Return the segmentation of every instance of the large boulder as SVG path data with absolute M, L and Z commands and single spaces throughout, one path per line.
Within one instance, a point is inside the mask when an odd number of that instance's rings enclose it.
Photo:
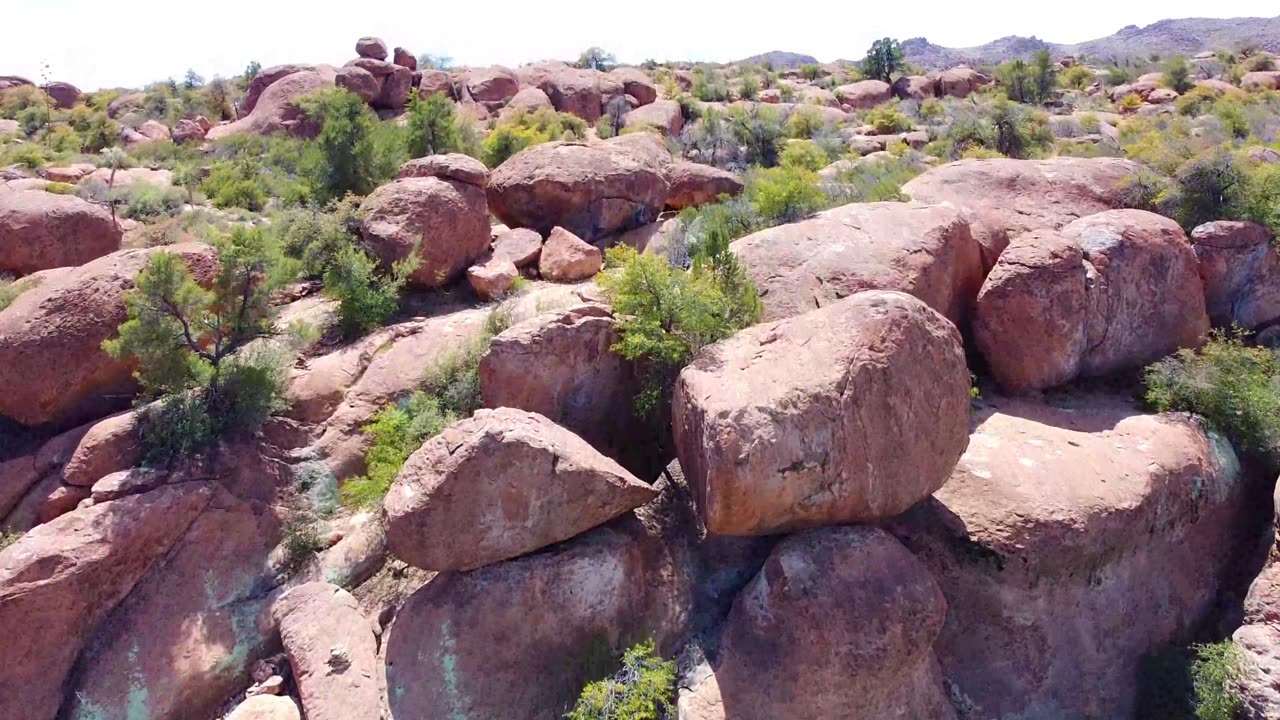
M 1280 89 L 1280 71 L 1257 71 L 1247 73 L 1241 78 L 1240 86 L 1243 90 L 1250 91 L 1263 91 Z
M 0 646 L 0 717 L 55 718 L 64 698 L 64 684 L 79 653 L 101 621 L 121 602 L 158 559 L 177 541 L 211 501 L 212 493 L 207 486 L 190 483 L 94 506 L 83 511 L 68 514 L 31 531 L 0 553 L 0 635 L 6 639 Z
M 317 67 L 313 65 L 299 64 L 286 64 L 261 69 L 257 75 L 250 81 L 240 105 L 240 117 L 243 118 L 252 112 L 263 92 L 271 85 L 289 75 L 304 71 L 316 72 Z M 112 102 L 108 113 L 115 118 L 121 111 L 116 109 L 116 104 L 133 96 L 127 95 Z M 145 99 L 145 93 L 140 96 L 134 104 L 141 105 Z
M 520 91 L 520 81 L 514 71 L 502 66 L 467 69 L 464 77 L 463 85 L 470 99 L 490 112 L 495 112 L 499 110 Z
M 754 326 L 704 350 L 678 377 L 672 408 L 673 433 L 680 462 L 695 491 L 708 532 L 735 535 L 765 534 L 812 526 L 871 521 L 895 515 L 936 491 L 946 480 L 966 445 L 970 379 L 958 330 L 941 315 L 913 297 L 897 292 L 867 291 L 791 319 Z
M 658 97 L 658 91 L 656 86 L 646 73 L 637 68 L 626 67 L 612 69 L 608 74 L 611 78 L 622 86 L 622 92 L 633 97 L 643 106 L 650 104 L 656 101 Z
M 143 454 L 139 432 L 137 411 L 129 411 L 106 418 L 96 423 L 85 433 L 63 469 L 63 480 L 69 485 L 89 487 L 105 476 L 134 467 L 142 460 Z
M 110 357 L 101 347 L 103 341 L 115 336 L 118 327 L 127 317 L 124 295 L 133 288 L 134 279 L 154 252 L 179 253 L 200 282 L 211 280 L 216 270 L 216 256 L 209 246 L 193 243 L 148 249 L 122 250 L 81 266 L 42 273 L 42 280 L 23 292 L 0 315 L 0 386 L 7 390 L 0 394 L 0 414 L 27 425 L 67 422 L 102 416 L 104 411 L 127 402 L 133 387 L 130 363 Z
M 949 96 L 963 98 L 976 91 L 990 82 L 988 77 L 969 67 L 959 66 L 938 73 L 934 79 L 935 84 L 934 95 L 940 97 Z
M 864 80 L 855 83 L 838 87 L 835 92 L 842 102 L 854 110 L 860 110 L 869 109 L 889 101 L 893 97 L 892 86 L 880 80 Z
M 75 86 L 66 82 L 57 81 L 48 83 L 42 88 L 47 95 L 52 99 L 56 107 L 63 109 L 69 109 L 76 105 L 79 101 L 81 97 L 81 91 Z
M 382 706 L 378 681 L 377 642 L 372 623 L 362 613 L 355 598 L 345 590 L 325 582 L 311 582 L 290 588 L 275 602 L 272 612 L 280 633 L 307 720 L 379 720 Z
M 680 104 L 672 100 L 663 99 L 631 110 L 624 115 L 624 128 L 656 128 L 671 137 L 678 137 L 684 125 L 684 120 Z
M 392 65 L 392 72 L 381 79 L 381 92 L 373 104 L 376 108 L 396 111 L 404 108 L 413 89 L 412 84 L 413 79 L 411 70 L 402 66 Z
M 387 265 L 406 257 L 416 248 L 420 264 L 409 280 L 418 287 L 435 287 L 446 284 L 457 278 L 489 249 L 490 241 L 488 210 L 483 182 L 475 183 L 475 169 L 468 166 L 479 163 L 461 161 L 455 170 L 445 158 L 431 167 L 421 164 L 407 171 L 409 175 L 378 188 L 362 203 L 362 235 L 375 254 Z M 483 168 L 479 167 L 479 177 L 483 178 Z
M 969 310 L 982 284 L 983 269 L 979 249 L 962 214 L 954 209 L 889 202 L 847 205 L 821 213 L 811 219 L 764 230 L 734 241 L 731 247 L 762 294 L 766 320 L 790 317 L 830 304 L 859 291 L 874 289 L 896 290 L 915 295 L 962 328 L 966 326 Z
M 735 196 L 742 192 L 744 185 L 736 174 L 709 165 L 684 161 L 679 161 L 674 163 L 669 174 L 670 189 L 666 202 L 667 209 L 680 210 L 689 207 L 695 207 L 715 202 L 721 195 Z
M 552 109 L 553 105 L 545 92 L 536 87 L 527 87 L 522 89 L 513 96 L 503 109 L 504 116 L 521 111 L 532 113 L 544 109 Z
M 29 274 L 40 270 L 81 265 L 120 249 L 122 233 L 104 207 L 90 203 L 76 196 L 41 192 L 0 192 L 0 273 Z
M 382 81 L 364 68 L 353 66 L 348 66 L 336 69 L 335 85 L 357 95 L 366 103 L 372 103 L 380 97 L 383 87 Z
M 266 87 L 249 112 L 237 121 L 212 127 L 206 135 L 207 139 L 214 140 L 237 134 L 252 133 L 266 135 L 285 133 L 299 135 L 306 135 L 313 131 L 312 123 L 306 122 L 304 113 L 293 103 L 298 97 L 334 85 L 337 71 L 331 71 L 326 75 L 310 70 L 299 70 L 283 77 Z
M 772 720 L 780 718 L 838 718 L 850 720 L 882 720 L 886 718 L 946 719 L 955 717 L 932 647 L 946 617 L 946 603 L 938 586 L 922 563 L 892 536 L 876 528 L 855 526 L 812 530 L 788 537 L 776 547 L 759 573 L 739 595 L 724 626 L 715 678 L 725 711 L 723 717 L 738 720 Z
M 1240 671 L 1233 685 L 1239 692 L 1245 711 L 1242 716 L 1251 720 L 1276 720 L 1280 715 L 1280 688 L 1275 679 L 1280 671 L 1280 565 L 1275 558 L 1276 549 L 1273 543 L 1267 563 L 1252 583 L 1245 598 L 1243 624 L 1232 633 L 1231 639 L 1239 653 Z
M 1192 418 L 1170 415 L 1144 415 L 1127 399 L 1087 395 L 1072 398 L 1061 407 L 1000 397 L 975 414 L 969 447 L 949 481 L 929 500 L 892 522 L 892 531 L 926 564 L 941 586 L 948 605 L 946 623 L 934 647 L 955 697 L 964 698 L 973 718 L 1033 718 L 1133 717 L 1140 675 L 1148 656 L 1188 639 L 1215 608 L 1236 563 L 1257 545 L 1263 528 L 1248 519 L 1256 504 L 1227 440 L 1205 433 Z
M 630 364 L 611 350 L 620 338 L 608 307 L 597 305 L 582 305 L 565 310 L 545 313 L 508 328 L 492 340 L 479 365 L 479 379 L 484 406 L 491 408 L 509 407 L 537 413 L 575 433 L 605 455 L 615 459 L 639 475 L 652 450 L 643 440 L 645 433 L 633 407 L 638 388 Z M 539 368 L 539 372 L 529 372 L 531 365 Z
M 363 37 L 357 41 L 355 48 L 358 56 L 362 58 L 368 58 L 385 61 L 389 55 L 388 47 L 385 41 L 379 38 L 373 37 Z
M 419 92 L 422 98 L 426 98 L 434 94 L 441 94 L 450 99 L 454 99 L 456 95 L 454 81 L 451 75 L 447 71 L 429 69 L 421 71 L 421 77 L 419 81 Z
M 1244 221 L 1218 221 L 1201 225 L 1193 230 L 1190 237 L 1198 262 L 1200 277 L 1204 285 L 1206 307 L 1213 325 L 1223 327 L 1238 326 L 1253 329 L 1268 325 L 1280 318 L 1280 250 L 1275 246 L 1271 232 L 1263 226 Z
M 538 268 L 542 278 L 555 282 L 575 282 L 593 277 L 600 271 L 603 265 L 603 254 L 600 249 L 588 243 L 561 227 L 554 227 L 551 232 L 540 253 Z
M 1145 365 L 1178 349 L 1199 346 L 1210 327 L 1195 254 L 1179 225 L 1168 218 L 1140 210 L 1113 210 L 1085 217 L 1064 227 L 1061 235 L 1080 244 L 1089 268 L 1087 348 L 1080 365 L 1080 373 L 1089 377 Z
M 228 697 L 247 685 L 253 663 L 273 650 L 276 641 L 269 610 L 273 573 L 267 558 L 281 538 L 281 525 L 271 508 L 263 503 L 239 500 L 217 485 L 193 484 L 209 491 L 208 505 L 118 607 L 106 618 L 82 653 L 71 688 L 68 717 L 92 717 L 104 720 L 132 720 L 136 717 L 170 718 L 188 716 L 211 717 Z M 169 491 L 164 488 L 136 497 L 145 498 Z M 128 498 L 109 502 L 94 508 L 127 502 Z
M 987 278 L 978 297 L 972 324 L 974 339 L 995 377 L 1005 389 L 1016 392 L 1036 390 L 1061 385 L 1077 376 L 1087 346 L 1088 272 L 1081 246 L 1052 230 L 1037 230 L 1016 237 L 1003 253 Z
M 409 458 L 386 497 L 384 505 L 388 546 L 395 555 L 417 567 L 434 571 L 469 570 L 516 557 L 570 538 L 641 505 L 655 497 L 654 490 L 570 432 L 538 414 L 510 408 L 480 411 L 431 439 Z
M 602 116 L 604 103 L 613 97 L 623 94 L 621 83 L 596 70 L 587 69 L 565 68 L 546 76 L 538 85 L 548 96 L 557 110 L 575 115 L 590 123 L 594 123 Z
M 895 80 L 892 86 L 892 93 L 900 99 L 920 101 L 935 96 L 935 84 L 932 78 L 924 76 L 903 76 Z
M 248 697 L 226 716 L 224 720 L 301 720 L 301 715 L 296 702 L 290 697 L 264 694 Z
M 648 133 L 636 133 L 593 144 L 556 142 L 537 145 L 521 151 L 493 171 L 487 190 L 490 209 L 506 226 L 531 228 L 546 236 L 558 225 L 589 242 L 654 222 L 665 204 L 669 189 L 666 177 L 671 163 L 669 154 L 659 139 Z
M 929 170 L 905 184 L 902 191 L 914 201 L 930 204 L 951 204 L 969 217 L 974 237 L 982 247 L 984 265 L 990 269 L 1011 238 L 1025 231 L 1044 228 L 1057 229 L 1076 219 L 1095 213 L 1124 206 L 1126 184 L 1142 167 L 1131 161 L 1115 158 L 1083 158 L 1059 157 L 1045 160 L 1016 160 L 1010 159 L 964 160 Z

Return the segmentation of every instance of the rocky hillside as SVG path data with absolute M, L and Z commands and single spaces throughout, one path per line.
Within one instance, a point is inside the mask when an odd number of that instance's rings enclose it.
M 1280 17 L 1270 18 L 1233 18 L 1229 19 L 1193 18 L 1163 20 L 1144 27 L 1128 26 L 1107 37 L 1075 44 L 1059 44 L 1032 37 L 1008 36 L 980 46 L 967 48 L 948 48 L 933 44 L 923 37 L 903 41 L 903 48 L 909 60 L 925 68 L 944 68 L 963 63 L 983 65 L 993 65 L 1014 58 L 1029 59 L 1042 48 L 1047 48 L 1056 56 L 1084 56 L 1105 62 L 1113 59 L 1144 58 L 1154 54 L 1164 57 L 1180 54 L 1190 56 L 1200 52 L 1221 49 L 1233 50 L 1243 46 L 1254 46 L 1280 53 Z
M 1139 76 L 1077 60 L 870 78 L 841 65 L 614 67 L 598 47 L 577 61 L 444 69 L 370 36 L 333 54 L 206 81 L 196 74 L 139 88 L 83 93 L 71 84 L 0 75 L 0 720 L 1130 720 L 1274 720 L 1280 716 L 1280 565 L 1275 506 L 1280 457 L 1280 71 L 1272 54 L 1204 59 Z

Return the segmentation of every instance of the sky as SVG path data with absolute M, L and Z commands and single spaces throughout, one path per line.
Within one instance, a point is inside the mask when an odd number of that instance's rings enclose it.
M 451 57 L 458 65 L 518 64 L 547 58 L 574 59 L 588 46 L 602 46 L 627 63 L 655 60 L 729 61 L 776 49 L 812 55 L 824 62 L 840 58 L 860 59 L 874 39 L 924 37 L 945 47 L 972 47 L 1011 34 L 1034 36 L 1056 43 L 1074 43 L 1109 35 L 1128 24 L 1145 25 L 1161 19 L 1206 16 L 1206 4 L 1189 0 L 1076 0 L 1061 6 L 1026 0 L 984 0 L 967 4 L 952 0 L 911 0 L 902 4 L 780 0 L 597 2 L 558 3 L 534 0 L 424 0 L 412 4 L 383 0 L 370 5 L 343 0 L 226 0 L 201 6 L 167 0 L 131 0 L 123 5 L 96 0 L 0 0 L 0 41 L 0 75 L 16 74 L 40 83 L 45 64 L 49 80 L 69 81 L 86 91 L 107 87 L 137 87 L 170 77 L 181 78 L 189 68 L 207 78 L 237 75 L 254 59 L 265 67 L 289 62 L 342 64 L 354 57 L 354 42 L 364 34 L 383 38 L 389 46 Z M 1278 12 L 1275 0 L 1233 0 L 1229 16 L 1273 16 Z

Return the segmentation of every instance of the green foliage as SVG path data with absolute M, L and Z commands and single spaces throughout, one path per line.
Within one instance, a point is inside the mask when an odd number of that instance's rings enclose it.
M 355 195 L 348 195 L 340 200 L 332 202 L 322 208 L 300 207 L 285 211 L 278 219 L 284 253 L 301 262 L 301 272 L 305 277 L 320 278 L 327 272 L 341 251 L 355 242 L 361 220 L 359 210 L 361 202 Z
M 1190 667 L 1196 699 L 1195 715 L 1198 720 L 1237 720 L 1244 708 L 1243 700 L 1233 685 L 1240 675 L 1243 659 L 1239 649 L 1232 640 L 1227 640 L 1219 643 L 1194 646 L 1198 656 Z
M 1273 350 L 1249 346 L 1239 332 L 1217 332 L 1200 351 L 1183 350 L 1148 367 L 1145 372 L 1146 400 L 1159 411 L 1185 411 L 1200 414 L 1213 426 L 1227 435 L 1240 450 L 1269 458 L 1273 464 L 1280 462 L 1280 354 Z
M 363 430 L 372 440 L 366 455 L 366 474 L 344 482 L 340 492 L 342 504 L 352 508 L 376 506 L 385 495 L 407 458 L 427 440 L 458 420 L 469 417 L 481 407 L 479 363 L 491 340 L 511 323 L 505 309 L 499 308 L 490 313 L 481 336 L 457 351 L 443 356 L 423 379 L 418 390 L 394 404 L 382 409 Z
M 248 63 L 245 70 L 242 74 L 242 78 L 245 83 L 252 81 L 261 71 L 262 67 L 259 61 L 253 60 Z
M 730 111 L 729 120 L 731 131 L 738 143 L 745 147 L 748 162 L 766 167 L 772 167 L 778 164 L 779 143 L 784 134 L 780 110 L 764 104 L 754 104 L 747 107 L 735 107 Z
M 1086 67 L 1082 65 L 1074 65 L 1059 74 L 1058 79 L 1060 85 L 1065 88 L 1077 90 L 1085 90 L 1094 82 L 1095 78 L 1094 74 Z
M 798 69 L 800 76 L 804 79 L 811 82 L 817 80 L 821 71 L 820 65 L 810 63 L 801 65 Z
M 824 208 L 827 203 L 827 197 L 819 186 L 818 176 L 811 170 L 802 167 L 785 165 L 777 168 L 761 169 L 748 173 L 745 193 L 754 209 L 769 226 L 798 221 Z
M 1237 100 L 1230 98 L 1226 98 L 1215 103 L 1213 113 L 1233 138 L 1244 139 L 1250 135 L 1250 125 L 1243 105 Z
M 34 86 L 19 86 L 0 93 L 0 118 L 11 119 L 18 119 L 22 112 L 32 108 L 47 109 L 52 102 L 44 91 Z
M 1041 104 L 1051 99 L 1053 90 L 1057 82 L 1056 69 L 1046 49 L 1042 49 L 1031 64 L 1019 59 L 1015 59 L 1002 64 L 996 68 L 996 77 L 1010 100 L 1021 103 Z
M 546 142 L 565 139 L 582 139 L 585 135 L 586 126 L 584 121 L 570 114 L 557 112 L 547 107 L 531 113 L 525 110 L 519 110 L 501 121 L 484 140 L 481 147 L 481 159 L 489 168 L 494 168 L 523 149 Z
M 1175 218 L 1188 232 L 1204 222 L 1233 217 L 1239 210 L 1245 198 L 1247 177 L 1233 156 L 1224 149 L 1205 153 L 1186 162 L 1175 175 L 1176 184 L 1167 194 L 1166 202 Z
M 83 140 L 71 126 L 66 124 L 54 124 L 46 127 L 41 134 L 41 142 L 55 153 L 78 153 L 84 145 Z
M 309 512 L 293 511 L 286 517 L 282 530 L 281 548 L 283 553 L 281 568 L 286 574 L 297 571 L 319 552 L 325 549 L 325 544 L 318 521 Z
M 995 150 L 1010 158 L 1025 159 L 1035 157 L 1052 144 L 1053 136 L 1042 113 L 1033 112 L 1006 101 L 999 100 L 994 104 L 991 120 L 996 132 Z
M 21 142 L 4 147 L 3 152 L 0 152 L 0 163 L 21 165 L 30 169 L 35 170 L 45 166 L 50 160 L 50 155 L 44 147 L 36 143 L 30 142 Z
M 920 173 L 919 166 L 906 159 L 896 158 L 892 160 L 871 163 L 860 162 L 851 167 L 837 172 L 834 182 L 828 185 L 826 189 L 833 205 L 902 200 L 902 186 Z
M 893 134 L 913 130 L 913 123 L 895 107 L 891 105 L 884 105 L 868 111 L 865 119 L 867 123 L 875 128 L 877 134 Z
M 482 161 L 491 169 L 500 165 L 508 159 L 526 148 L 549 141 L 548 137 L 535 129 L 511 124 L 499 124 L 485 139 L 482 145 Z
M 795 109 L 788 118 L 785 127 L 785 135 L 790 138 L 801 139 L 810 139 L 821 132 L 824 128 L 824 123 L 820 112 L 813 108 L 801 106 Z
M 410 157 L 415 158 L 461 151 L 461 140 L 458 129 L 458 123 L 453 102 L 440 93 L 435 93 L 424 99 L 415 92 L 408 105 L 408 150 Z
M 674 716 L 676 689 L 676 666 L 674 662 L 662 660 L 657 654 L 652 640 L 630 647 L 623 655 L 621 667 L 614 676 L 590 684 L 585 687 L 572 710 L 565 716 L 567 720 L 667 720 Z
M 1239 215 L 1243 218 L 1268 227 L 1275 233 L 1280 234 L 1280 166 L 1273 164 L 1264 164 L 1253 170 L 1248 180 Z
M 17 542 L 23 535 L 23 533 L 16 531 L 4 531 L 0 533 L 0 552 Z
M 1103 76 L 1103 81 L 1106 86 L 1113 87 L 1126 84 L 1131 81 L 1131 74 L 1125 69 L 1117 65 L 1113 65 L 1107 69 Z
M 181 212 L 187 199 L 183 190 L 175 187 L 160 187 L 144 182 L 137 182 L 113 192 L 112 199 L 122 205 L 121 215 L 127 218 L 144 221 L 150 221 L 163 217 L 174 216 Z
M 349 244 L 339 250 L 323 276 L 325 294 L 339 300 L 338 327 L 345 337 L 355 337 L 383 324 L 397 310 L 401 290 L 419 264 L 416 248 L 405 259 L 395 263 L 389 276 L 378 272 L 378 263 L 361 248 Z
M 759 82 L 754 75 L 744 75 L 739 79 L 738 92 L 738 97 L 742 100 L 756 100 L 759 90 Z
M 270 190 L 264 177 L 261 173 L 259 164 L 250 160 L 220 161 L 211 165 L 208 176 L 201 185 L 201 189 L 215 207 L 222 208 L 238 207 L 253 211 L 261 211 L 270 199 Z
M 327 201 L 338 199 L 349 193 L 365 196 L 392 174 L 379 167 L 375 137 L 378 124 L 377 117 L 359 97 L 343 89 L 336 88 L 317 91 L 295 101 L 312 122 L 322 123 L 322 128 L 315 141 L 320 153 L 313 155 L 309 170 L 312 185 L 318 200 Z
M 864 76 L 870 79 L 878 79 L 888 83 L 892 83 L 892 75 L 902 69 L 904 62 L 904 55 L 901 45 L 897 40 L 890 38 L 882 38 L 873 43 L 864 60 L 861 69 Z
M 702 67 L 697 67 L 692 72 L 692 81 L 691 94 L 697 99 L 704 102 L 726 102 L 730 100 L 730 93 L 728 87 L 724 84 L 716 70 Z
M 578 59 L 577 66 L 584 69 L 592 69 L 602 71 L 607 71 L 613 68 L 616 64 L 616 57 L 612 54 L 599 47 L 593 46 L 584 51 Z
M 786 167 L 795 167 L 816 172 L 830 163 L 827 153 L 811 140 L 800 140 L 788 142 L 781 156 L 781 166 Z
M 1194 85 L 1190 77 L 1191 70 L 1185 57 L 1175 56 L 1167 61 L 1163 71 L 1162 82 L 1164 86 L 1181 94 L 1191 90 Z
M 5 309 L 23 292 L 37 286 L 42 281 L 37 277 L 28 277 L 15 280 L 8 275 L 0 274 L 0 312 Z

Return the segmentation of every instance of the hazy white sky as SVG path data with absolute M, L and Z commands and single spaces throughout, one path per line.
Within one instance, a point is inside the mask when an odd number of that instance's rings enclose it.
M 15 74 L 40 82 L 42 62 L 50 66 L 50 79 L 70 81 L 85 90 L 116 86 L 137 86 L 168 77 L 180 78 L 189 67 L 206 77 L 237 75 L 251 59 L 267 66 L 289 62 L 340 64 L 354 57 L 354 40 L 363 35 L 381 36 L 390 46 L 452 57 L 457 64 L 515 64 L 545 58 L 574 58 L 585 47 L 599 44 L 629 62 L 675 59 L 728 61 L 770 50 L 802 51 L 827 62 L 838 58 L 860 59 L 873 39 L 887 35 L 903 39 L 920 36 L 946 46 L 973 46 L 1010 34 L 1034 35 L 1053 42 L 1073 43 L 1108 35 L 1128 24 L 1145 25 L 1163 18 L 1197 17 L 1216 10 L 1234 16 L 1275 16 L 1276 0 L 1235 0 L 1225 7 L 1192 0 L 1078 0 L 1057 4 L 1025 0 L 909 0 L 891 3 L 872 3 L 781 0 L 646 0 L 640 2 L 512 0 L 422 0 L 416 2 L 329 0 L 231 0 L 195 5 L 175 0 L 132 0 L 123 4 L 96 0 L 0 0 L 0 75 Z

